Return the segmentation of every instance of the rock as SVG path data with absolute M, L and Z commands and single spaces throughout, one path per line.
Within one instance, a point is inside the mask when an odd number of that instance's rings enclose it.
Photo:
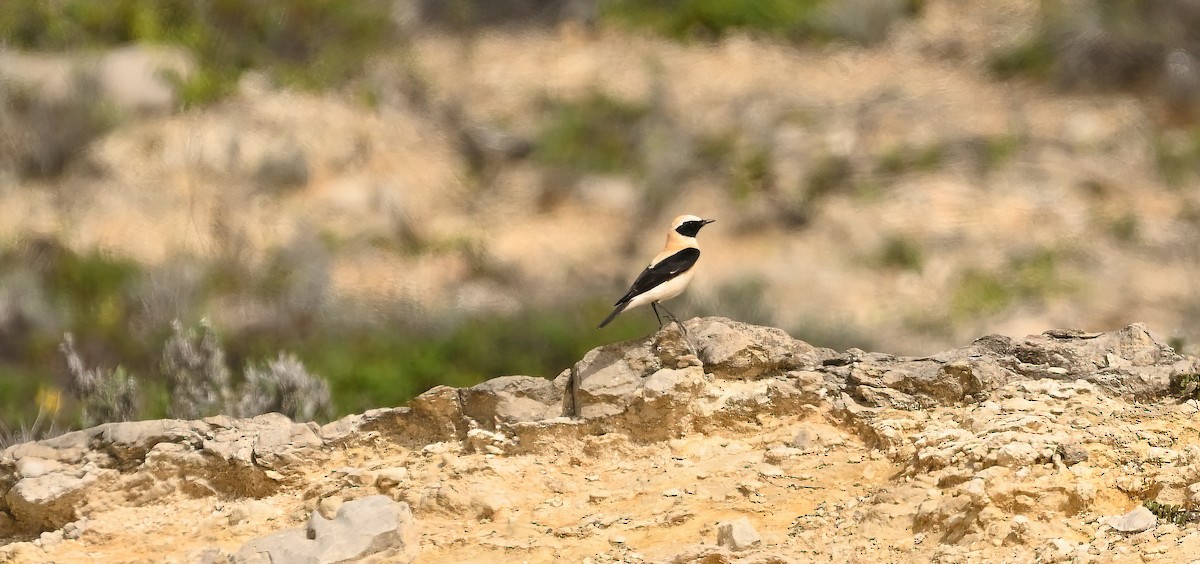
M 404 467 L 395 467 L 391 468 L 386 468 L 376 471 L 376 479 L 375 486 L 382 488 L 386 488 L 393 487 L 405 481 L 408 477 L 408 470 Z
M 1126 533 L 1136 533 L 1148 530 L 1154 528 L 1157 524 L 1157 518 L 1149 509 L 1140 505 L 1123 516 L 1109 518 L 1108 523 L 1115 530 Z
M 63 469 L 63 464 L 54 460 L 48 460 L 36 457 L 29 456 L 17 460 L 16 465 L 16 469 L 22 478 L 34 478 Z
M 699 358 L 703 363 L 706 371 L 719 378 L 754 379 L 795 369 L 816 367 L 822 360 L 835 356 L 832 350 L 820 349 L 792 338 L 780 329 L 751 325 L 719 317 L 711 317 L 687 321 L 689 334 L 697 347 Z
M 1187 488 L 1187 503 L 1190 509 L 1200 509 L 1200 482 L 1191 484 Z
M 539 377 L 521 376 L 504 376 L 491 379 L 475 386 L 463 390 L 463 413 L 489 429 L 494 429 L 496 422 L 507 423 L 530 421 L 538 421 L 562 415 L 562 401 L 561 392 L 555 387 L 554 382 Z
M 196 65 L 187 51 L 159 45 L 138 44 L 113 49 L 102 56 L 94 68 L 95 77 L 103 95 L 119 108 L 140 113 L 164 113 L 176 110 L 179 106 L 177 84 L 183 84 L 194 72 Z
M 113 472 L 96 469 L 91 471 L 82 471 L 79 476 L 65 473 L 52 473 L 33 478 L 26 478 L 19 481 L 7 493 L 5 498 L 9 511 L 17 522 L 44 530 L 57 529 L 77 519 L 77 509 L 87 500 L 89 489 Z
M 82 518 L 74 522 L 68 523 L 62 528 L 63 537 L 68 540 L 78 540 L 88 528 L 88 519 Z
M 1061 457 L 1062 461 L 1065 465 L 1070 466 L 1089 460 L 1089 451 L 1080 444 L 1073 442 L 1060 443 L 1056 451 Z
M 501 512 L 505 510 L 511 506 L 511 502 L 502 494 L 492 492 L 473 496 L 470 501 L 470 505 L 475 511 L 477 519 L 484 519 L 495 520 Z
M 338 510 L 345 502 L 343 497 L 336 495 L 332 495 L 323 498 L 318 502 L 317 509 L 318 513 L 324 517 L 330 519 L 335 518 Z
M 1003 466 L 1014 468 L 1018 468 L 1028 466 L 1037 462 L 1039 454 L 1035 448 L 1030 444 L 1018 442 L 1014 442 L 1005 445 L 998 450 L 997 457 L 997 463 Z
M 650 353 L 647 343 L 631 344 L 627 342 L 596 348 L 586 354 L 572 369 L 574 415 L 587 420 L 621 414 L 633 399 L 644 378 L 660 368 L 660 361 Z
M 7 512 L 0 510 L 0 537 L 8 536 L 15 532 L 15 522 L 11 516 Z
M 669 397 L 678 400 L 687 400 L 693 392 L 703 386 L 703 372 L 697 367 L 689 367 L 682 369 L 665 368 L 655 372 L 646 379 L 643 385 L 643 398 L 651 401 Z
M 375 495 L 343 503 L 334 518 L 328 521 L 315 511 L 311 516 L 307 527 L 286 529 L 248 542 L 236 553 L 240 562 L 330 563 L 369 557 L 394 562 L 413 562 L 417 555 L 419 537 L 411 511 L 407 503 L 393 501 L 385 496 Z
M 747 518 L 743 517 L 731 521 L 720 523 L 718 527 L 718 534 L 717 545 L 735 552 L 740 552 L 761 546 L 762 540 Z
M 41 533 L 37 540 L 39 545 L 45 549 L 48 549 L 56 546 L 62 543 L 64 539 L 64 534 L 60 531 L 49 531 Z
M 293 141 L 267 151 L 261 157 L 254 174 L 254 180 L 259 187 L 267 190 L 279 192 L 289 189 L 303 188 L 308 184 L 311 174 L 309 160 L 303 148 Z
M 47 100 L 60 101 L 86 93 L 89 97 L 107 102 L 120 111 L 142 113 L 161 113 L 173 111 L 179 107 L 176 80 L 186 81 L 194 72 L 196 66 L 187 50 L 163 46 L 140 44 L 116 48 L 97 55 L 25 53 L 7 49 L 0 54 L 0 82 L 16 84 L 32 89 Z
M 192 552 L 187 559 L 188 562 L 193 562 L 197 564 L 228 564 L 236 560 L 234 556 L 218 547 L 209 546 Z

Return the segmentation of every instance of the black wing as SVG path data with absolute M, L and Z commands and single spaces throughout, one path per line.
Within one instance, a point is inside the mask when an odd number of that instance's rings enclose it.
M 699 248 L 689 247 L 681 250 L 648 267 L 636 278 L 627 294 L 617 301 L 615 305 L 627 302 L 637 296 L 650 290 L 688 270 L 694 266 L 700 255 Z

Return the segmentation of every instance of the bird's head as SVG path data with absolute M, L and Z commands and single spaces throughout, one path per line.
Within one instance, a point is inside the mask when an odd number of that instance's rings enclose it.
M 682 215 L 672 220 L 672 230 L 682 236 L 687 237 L 695 237 L 702 227 L 716 220 L 710 219 L 705 219 L 692 215 Z

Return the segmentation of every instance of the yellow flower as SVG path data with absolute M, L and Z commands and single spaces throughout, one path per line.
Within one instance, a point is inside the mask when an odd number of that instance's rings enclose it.
M 58 388 L 54 386 L 39 386 L 36 397 L 36 401 L 40 411 L 52 414 L 56 414 L 60 411 L 62 391 Z

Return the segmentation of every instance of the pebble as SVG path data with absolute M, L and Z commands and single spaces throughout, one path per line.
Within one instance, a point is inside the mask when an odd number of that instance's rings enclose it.
M 662 492 L 662 495 L 666 497 L 678 497 L 682 495 L 682 492 L 677 488 L 671 488 Z

